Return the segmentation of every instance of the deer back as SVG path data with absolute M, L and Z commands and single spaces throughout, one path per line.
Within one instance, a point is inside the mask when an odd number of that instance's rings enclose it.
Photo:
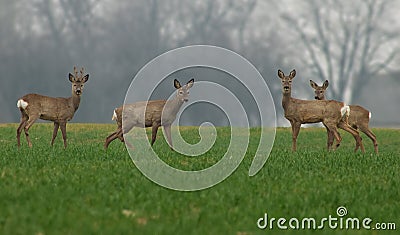
M 115 112 L 117 117 L 117 123 L 123 121 L 120 119 L 123 119 L 125 123 L 124 124 L 128 126 L 149 127 L 156 123 L 161 123 L 161 119 L 162 111 L 165 105 L 166 100 L 155 100 L 153 101 L 143 101 L 124 105 L 116 109 L 115 108 Z M 122 114 L 124 115 L 122 118 Z
M 348 105 L 350 106 L 350 110 L 349 123 L 351 126 L 357 126 L 361 123 L 368 123 L 371 117 L 371 113 L 366 109 L 358 105 Z
M 40 119 L 54 121 L 71 120 L 73 117 L 75 112 L 75 108 L 73 107 L 72 102 L 70 98 L 66 98 L 58 97 L 57 98 L 36 94 L 28 94 L 18 99 L 25 103 L 25 108 L 22 110 L 29 116 L 33 115 L 37 115 Z
M 342 116 L 341 109 L 345 106 L 343 102 L 340 102 L 332 100 L 303 100 L 292 98 L 285 109 L 284 108 L 285 113 L 285 117 L 289 120 L 293 120 L 298 121 L 302 123 L 315 123 L 323 121 L 327 119 L 339 120 Z

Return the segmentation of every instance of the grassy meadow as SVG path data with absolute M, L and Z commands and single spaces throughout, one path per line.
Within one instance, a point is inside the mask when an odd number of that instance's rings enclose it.
M 343 141 L 339 149 L 333 152 L 326 152 L 326 134 L 323 128 L 306 128 L 301 130 L 298 139 L 298 152 L 291 152 L 291 132 L 289 128 L 278 128 L 273 149 L 263 169 L 255 176 L 249 177 L 248 172 L 257 144 L 257 128 L 251 129 L 251 143 L 244 160 L 235 172 L 223 182 L 211 188 L 193 192 L 180 192 L 161 187 L 149 180 L 135 167 L 124 145 L 116 139 L 106 152 L 103 148 L 104 139 L 117 126 L 106 124 L 67 124 L 68 148 L 64 150 L 60 132 L 54 147 L 50 146 L 53 125 L 49 123 L 37 123 L 30 130 L 33 147 L 28 149 L 25 136 L 21 136 L 22 147 L 17 150 L 15 137 L 17 124 L 0 124 L 0 234 L 238 234 L 275 234 L 284 232 L 277 228 L 261 230 L 257 226 L 257 220 L 266 213 L 271 217 L 297 218 L 312 217 L 319 219 L 332 215 L 337 217 L 336 210 L 339 206 L 345 206 L 348 212 L 347 217 L 372 218 L 372 226 L 377 222 L 395 222 L 398 233 L 400 225 L 400 129 L 372 129 L 378 138 L 380 155 L 374 154 L 371 141 L 362 133 L 366 154 L 352 152 L 355 142 L 349 134 L 342 132 Z M 229 128 L 218 128 L 217 142 L 209 152 L 196 158 L 184 156 L 169 150 L 160 130 L 154 149 L 162 155 L 162 160 L 173 166 L 183 169 L 202 169 L 211 166 L 220 159 L 229 141 Z M 288 229 L 284 234 L 396 234 L 397 231 L 329 229 L 327 225 L 323 230 L 298 230 Z M 184 128 L 183 136 L 194 143 L 199 137 L 197 128 Z

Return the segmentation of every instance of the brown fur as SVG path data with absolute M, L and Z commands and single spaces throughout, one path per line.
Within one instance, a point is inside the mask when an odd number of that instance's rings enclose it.
M 346 105 L 342 102 L 331 100 L 317 101 L 319 100 L 304 100 L 296 99 L 291 97 L 291 89 L 292 79 L 296 76 L 296 71 L 293 69 L 287 77 L 281 70 L 278 70 L 278 76 L 282 82 L 282 94 L 283 92 L 282 104 L 284 111 L 285 118 L 290 121 L 292 128 L 292 150 L 296 151 L 297 147 L 296 143 L 298 134 L 300 130 L 301 124 L 322 122 L 329 131 L 336 139 L 337 143 L 336 147 L 340 146 L 341 138 L 337 130 L 337 126 L 347 131 L 353 135 L 357 142 L 357 146 L 356 151 L 360 146 L 362 151 L 364 151 L 361 138 L 358 132 L 347 124 L 346 120 L 340 110 Z M 330 149 L 328 144 L 328 150 Z
M 350 109 L 350 114 L 348 119 L 349 125 L 353 127 L 354 129 L 358 129 L 367 135 L 371 140 L 373 142 L 374 148 L 375 153 L 378 153 L 378 145 L 376 137 L 374 133 L 369 129 L 370 113 L 368 110 L 358 105 L 349 105 Z M 325 93 L 327 88 L 329 84 L 327 80 L 326 80 L 322 86 L 320 86 L 314 82 L 315 81 L 310 80 L 310 85 L 314 90 L 315 95 L 315 99 L 320 100 L 325 100 Z M 332 136 L 328 136 L 328 142 L 333 140 Z
M 20 124 L 17 130 L 17 143 L 20 148 L 20 137 L 22 130 L 24 130 L 29 147 L 33 147 L 28 133 L 29 129 L 34 123 L 38 119 L 53 121 L 54 123 L 54 127 L 51 145 L 53 145 L 59 128 L 61 129 L 65 149 L 67 146 L 66 137 L 66 123 L 72 119 L 79 106 L 84 84 L 89 79 L 89 74 L 85 75 L 82 67 L 80 76 L 74 66 L 74 71 L 75 75 L 69 74 L 69 79 L 72 84 L 72 96 L 68 98 L 57 97 L 57 98 L 45 96 L 37 94 L 27 94 L 19 99 L 17 105 L 21 113 L 21 119 Z M 22 101 L 28 104 L 25 108 L 19 105 Z

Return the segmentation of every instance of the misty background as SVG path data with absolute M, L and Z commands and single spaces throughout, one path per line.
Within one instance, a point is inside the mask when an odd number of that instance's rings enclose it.
M 67 97 L 71 95 L 71 87 L 68 77 L 74 65 L 83 66 L 90 77 L 85 86 L 80 106 L 72 122 L 90 122 L 111 123 L 112 110 L 122 104 L 129 85 L 139 69 L 156 56 L 175 48 L 197 44 L 215 45 L 229 49 L 245 57 L 259 70 L 269 87 L 276 106 L 278 125 L 290 125 L 284 118 L 281 103 L 281 86 L 276 70 L 281 69 L 287 74 L 294 68 L 298 72 L 292 86 L 292 95 L 297 98 L 314 99 L 313 91 L 309 85 L 310 78 L 319 84 L 326 80 L 330 82 L 326 97 L 330 99 L 342 100 L 349 104 L 359 104 L 372 112 L 371 125 L 375 127 L 400 127 L 400 17 L 398 13 L 400 2 L 393 0 L 353 0 L 302 1 L 286 0 L 195 0 L 191 1 L 177 0 L 30 0 L 0 0 L 0 123 L 19 122 L 20 113 L 16 106 L 17 99 L 28 93 L 38 93 L 43 95 Z M 222 112 L 215 107 L 199 104 L 186 112 L 184 125 L 198 125 L 202 116 L 216 125 L 226 125 Z M 229 74 L 211 70 L 197 68 L 170 75 L 185 84 L 193 76 L 196 80 L 223 81 L 229 78 Z M 162 83 L 156 98 L 168 97 L 174 89 L 172 83 Z M 252 99 L 242 99 L 250 116 L 257 112 Z M 243 91 L 243 87 L 233 85 L 229 87 L 238 97 Z

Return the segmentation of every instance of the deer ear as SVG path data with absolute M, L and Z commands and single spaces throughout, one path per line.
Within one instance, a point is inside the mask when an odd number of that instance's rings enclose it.
M 85 83 L 87 82 L 89 78 L 89 74 L 85 75 L 82 79 L 82 82 Z
M 279 68 L 278 73 L 278 77 L 282 79 L 284 78 L 284 74 Z
M 174 87 L 177 89 L 181 88 L 181 86 L 180 82 L 176 79 L 174 79 Z
M 317 89 L 318 86 L 314 81 L 310 80 L 310 85 L 313 89 Z
M 326 89 L 329 85 L 329 84 L 328 80 L 324 80 L 326 81 L 323 83 L 323 88 Z
M 71 82 L 75 82 L 76 80 L 74 76 L 70 73 L 69 74 L 69 81 Z
M 193 78 L 186 83 L 188 84 L 186 84 L 188 89 L 189 89 L 193 86 L 194 82 L 194 78 Z
M 294 78 L 296 76 L 296 72 L 294 68 L 290 73 L 289 76 L 290 78 Z

